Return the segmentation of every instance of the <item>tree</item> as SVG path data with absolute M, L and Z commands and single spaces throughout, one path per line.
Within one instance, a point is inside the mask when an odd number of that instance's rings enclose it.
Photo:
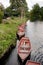
M 25 14 L 25 15 L 29 20 L 29 14 L 30 14 L 28 10 Z
M 4 11 L 4 7 L 0 2 L 0 10 L 3 11 Z
M 1 24 L 4 14 L 4 9 L 2 4 L 0 4 L 0 22 Z
M 35 21 L 39 19 L 40 11 L 40 6 L 37 4 L 35 4 L 33 8 L 30 12 L 30 19 L 31 21 Z
M 4 18 L 11 16 L 11 8 L 9 7 L 7 7 L 4 12 Z
M 28 7 L 27 9 L 27 4 L 25 0 L 10 0 L 11 6 L 10 4 L 11 9 L 15 9 L 14 10 L 12 13 L 16 12 L 16 15 L 18 13 L 22 18 L 24 16 L 26 11 L 27 11 Z
M 41 7 L 40 10 L 40 20 L 43 20 L 43 7 Z

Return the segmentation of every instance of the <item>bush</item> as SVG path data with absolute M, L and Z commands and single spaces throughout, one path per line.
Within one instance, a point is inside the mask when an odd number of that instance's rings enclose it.
M 4 15 L 3 11 L 0 10 L 0 23 L 2 23 L 2 20 Z
M 14 16 L 11 16 L 11 19 L 14 19 Z
M 33 8 L 30 12 L 30 20 L 33 21 L 39 20 L 40 10 L 40 6 L 37 4 L 35 4 Z
M 26 17 L 29 18 L 29 13 L 28 10 L 25 14 Z

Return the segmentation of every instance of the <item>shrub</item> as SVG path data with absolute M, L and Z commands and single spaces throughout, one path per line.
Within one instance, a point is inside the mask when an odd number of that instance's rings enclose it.
M 40 6 L 37 4 L 35 4 L 30 12 L 30 20 L 33 21 L 39 20 L 40 10 Z
M 11 16 L 11 19 L 14 19 L 14 16 Z
M 4 15 L 3 11 L 0 10 L 0 23 L 2 23 L 2 20 Z
M 28 10 L 25 14 L 26 17 L 29 18 L 29 13 Z

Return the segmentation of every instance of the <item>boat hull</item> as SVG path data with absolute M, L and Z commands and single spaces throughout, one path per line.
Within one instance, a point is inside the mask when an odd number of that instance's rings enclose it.
M 19 40 L 23 37 L 25 37 L 25 33 L 22 35 L 18 35 L 20 34 L 16 33 L 17 39 Z
M 30 60 L 31 54 L 31 52 L 23 61 L 20 56 L 17 54 L 18 62 L 23 65 L 25 65 L 28 59 L 29 60 Z
M 38 62 L 35 62 L 35 61 L 28 60 L 26 63 L 26 65 L 42 65 Z
M 19 42 L 18 48 L 17 52 L 19 61 L 20 62 L 24 64 L 25 64 L 27 60 L 30 60 L 31 54 L 31 45 L 30 41 L 27 37 L 23 37 Z

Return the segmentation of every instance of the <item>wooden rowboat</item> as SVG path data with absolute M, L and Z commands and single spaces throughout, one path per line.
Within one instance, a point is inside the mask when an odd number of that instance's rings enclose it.
M 20 29 L 23 30 L 25 29 L 26 23 L 21 24 L 18 28 L 19 31 Z
M 25 31 L 21 29 L 22 30 L 18 30 L 17 34 L 17 38 L 20 39 L 25 36 Z
M 20 40 L 18 48 L 18 54 L 22 61 L 23 61 L 30 55 L 31 51 L 31 44 L 29 39 L 25 37 L 24 37 Z
M 27 23 L 24 23 L 20 26 L 23 28 L 25 28 L 26 24 Z
M 27 65 L 41 65 L 41 64 L 37 62 L 31 61 L 28 60 L 26 64 Z
M 25 31 L 25 28 L 21 26 L 19 26 L 18 29 L 19 30 Z

